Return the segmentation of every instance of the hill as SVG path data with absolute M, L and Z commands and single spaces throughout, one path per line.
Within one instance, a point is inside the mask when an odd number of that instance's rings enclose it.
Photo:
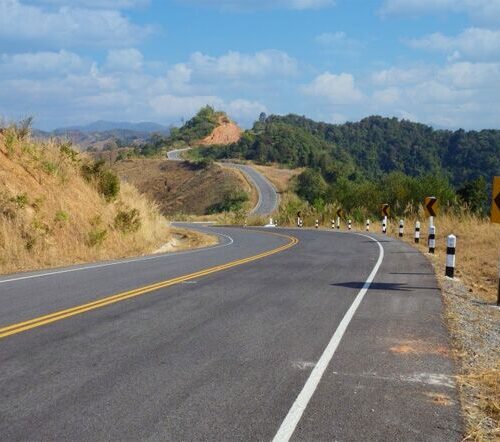
M 359 122 L 336 125 L 318 122 L 296 115 L 270 116 L 263 120 L 256 122 L 251 130 L 246 131 L 239 142 L 213 152 L 205 151 L 206 155 L 219 158 L 243 158 L 263 163 L 276 162 L 292 167 L 311 167 L 321 169 L 325 177 L 354 173 L 361 173 L 365 178 L 376 179 L 387 173 L 397 171 L 413 176 L 444 171 L 454 185 L 459 186 L 466 181 L 482 176 L 491 176 L 500 171 L 500 130 L 458 131 L 437 130 L 425 125 L 404 120 L 374 116 L 363 119 Z
M 121 183 L 116 175 L 100 162 L 93 162 L 87 156 L 72 149 L 69 144 L 54 140 L 42 142 L 31 138 L 27 127 L 9 126 L 0 129 L 0 273 L 10 272 L 149 253 L 173 239 L 173 234 L 166 221 L 160 214 L 156 206 L 142 196 L 130 185 Z
M 211 106 L 205 106 L 192 118 L 179 128 L 172 128 L 169 136 L 163 136 L 160 134 L 155 134 L 146 141 L 135 148 L 135 154 L 141 156 L 153 156 L 164 155 L 168 150 L 179 149 L 187 147 L 217 145 L 226 145 L 238 142 L 243 131 L 223 112 L 215 111 Z
M 113 167 L 123 180 L 132 184 L 158 204 L 163 214 L 168 215 L 188 214 L 193 215 L 203 215 L 231 210 L 236 210 L 246 205 L 248 199 L 249 185 L 234 171 L 212 164 L 200 166 L 189 162 L 175 162 L 162 159 L 140 158 L 118 161 Z

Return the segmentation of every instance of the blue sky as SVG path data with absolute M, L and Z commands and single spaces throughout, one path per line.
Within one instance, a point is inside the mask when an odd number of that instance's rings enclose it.
M 284 114 L 292 112 L 328 122 L 355 121 L 372 114 L 410 119 L 439 127 L 475 129 L 500 128 L 500 0 L 112 0 L 0 0 L 0 117 L 9 120 L 34 114 L 36 127 L 47 129 L 103 119 L 117 121 L 152 121 L 164 124 L 179 124 L 206 103 L 224 111 L 247 128 L 261 112 Z

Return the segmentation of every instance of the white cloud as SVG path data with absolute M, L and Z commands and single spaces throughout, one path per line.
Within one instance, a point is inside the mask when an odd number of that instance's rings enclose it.
M 371 112 L 389 115 L 397 114 L 401 116 L 407 114 L 412 116 L 411 120 L 449 127 L 498 127 L 500 123 L 500 110 L 497 105 L 500 100 L 500 63 L 486 63 L 454 62 L 441 66 L 430 66 L 417 69 L 411 68 L 407 70 L 395 67 L 387 70 L 372 74 L 375 86 L 386 86 L 373 92 L 369 106 Z
M 71 2 L 72 6 L 87 8 L 118 9 L 125 9 L 146 6 L 150 4 L 150 0 L 72 0 Z M 68 5 L 68 0 L 26 0 L 25 3 L 37 5 L 42 5 L 63 6 Z
M 257 78 L 271 75 L 288 76 L 294 75 L 297 71 L 297 61 L 284 52 L 273 50 L 265 50 L 251 54 L 243 54 L 239 52 L 231 51 L 219 57 L 214 57 L 198 52 L 192 54 L 189 61 L 189 65 L 197 75 L 220 78 L 221 77 L 240 80 L 246 78 L 256 77 Z
M 143 63 L 143 56 L 140 51 L 134 48 L 129 48 L 125 49 L 121 49 L 109 50 L 106 61 L 106 67 L 111 70 L 125 71 L 132 70 L 138 70 L 142 67 Z
M 23 53 L 11 55 L 4 54 L 0 56 L 0 76 L 5 76 L 14 74 L 24 76 L 34 74 L 44 74 L 63 75 L 72 72 L 77 72 L 89 68 L 90 64 L 84 60 L 77 54 L 63 50 L 56 52 L 37 52 Z
M 309 84 L 302 87 L 302 92 L 306 95 L 323 98 L 334 104 L 350 104 L 358 102 L 363 99 L 363 94 L 355 85 L 354 77 L 350 74 L 344 73 L 337 75 L 326 72 L 316 77 L 310 84 Z
M 391 87 L 375 91 L 373 95 L 373 99 L 377 102 L 386 105 L 394 104 L 399 102 L 401 97 L 401 93 L 399 88 L 395 87 Z
M 380 71 L 377 71 L 372 74 L 372 80 L 375 85 L 382 86 L 388 86 L 408 84 L 414 83 L 425 78 L 429 75 L 429 67 L 415 67 L 404 69 L 405 68 L 392 67 L 392 68 Z
M 192 73 L 192 69 L 188 67 L 185 63 L 180 63 L 175 65 L 170 69 L 168 71 L 166 76 L 169 89 L 175 92 L 179 93 L 187 93 L 190 89 L 190 84 Z
M 335 6 L 335 0 L 251 0 L 178 0 L 179 2 L 183 3 L 220 8 L 218 9 L 237 11 L 244 11 L 260 9 L 287 9 L 298 10 L 317 9 Z
M 450 12 L 457 13 L 466 13 L 475 21 L 483 23 L 500 23 L 500 0 L 385 0 L 380 11 L 382 15 L 426 15 L 436 13 Z
M 362 43 L 354 39 L 348 37 L 346 33 L 342 31 L 338 31 L 333 33 L 328 32 L 320 34 L 315 37 L 315 42 L 320 45 L 328 49 L 332 50 L 336 52 L 354 53 L 358 51 L 363 47 Z
M 64 6 L 54 10 L 32 5 L 23 4 L 18 0 L 0 0 L 0 38 L 18 41 L 29 41 L 44 42 L 56 44 L 60 47 L 79 46 L 87 46 L 92 45 L 118 47 L 128 46 L 136 42 L 141 38 L 151 33 L 151 28 L 141 27 L 133 24 L 117 10 L 76 8 Z
M 246 122 L 255 120 L 260 112 L 267 112 L 266 106 L 256 101 L 251 101 L 242 99 L 238 99 L 226 102 L 221 98 L 217 96 L 179 96 L 168 94 L 151 98 L 150 103 L 156 113 L 163 118 L 189 118 L 205 105 L 209 105 L 217 109 L 222 109 L 226 111 L 229 116 L 237 120 L 242 120 Z
M 454 59 L 486 60 L 488 61 L 500 59 L 500 30 L 492 30 L 472 27 L 465 30 L 457 36 L 446 36 L 440 33 L 434 33 L 418 39 L 413 39 L 409 41 L 409 45 L 414 48 L 447 53 Z

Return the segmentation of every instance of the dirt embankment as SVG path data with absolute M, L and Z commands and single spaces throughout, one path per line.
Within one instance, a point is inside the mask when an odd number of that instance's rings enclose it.
M 156 206 L 140 195 L 132 186 L 125 184 L 117 191 L 113 177 L 104 171 L 85 178 L 82 171 L 82 164 L 92 165 L 90 159 L 67 146 L 53 141 L 41 142 L 32 139 L 14 128 L 6 128 L 0 134 L 0 273 L 13 272 L 149 253 L 171 240 L 172 232 Z M 113 198 L 106 198 L 102 192 L 113 193 Z
M 160 159 L 132 159 L 117 162 L 114 167 L 121 178 L 125 181 L 132 184 L 158 204 L 162 213 L 169 216 L 182 214 L 199 215 L 205 215 L 212 206 L 222 202 L 225 192 L 234 189 L 246 190 L 247 183 L 235 172 L 221 167 L 215 164 L 201 168 L 186 162 L 176 162 Z
M 196 143 L 196 145 L 200 146 L 217 145 L 225 145 L 237 142 L 241 137 L 243 130 L 235 123 L 225 116 L 219 117 L 219 126 L 216 127 L 211 134 Z

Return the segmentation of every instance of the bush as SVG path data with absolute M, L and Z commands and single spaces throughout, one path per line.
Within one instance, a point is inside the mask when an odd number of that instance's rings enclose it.
M 99 229 L 98 227 L 94 227 L 89 231 L 87 240 L 87 244 L 89 247 L 93 247 L 100 246 L 105 240 L 107 236 L 107 230 L 105 229 Z
M 99 160 L 91 164 L 84 164 L 81 168 L 82 177 L 90 182 L 96 182 L 98 192 L 103 195 L 108 202 L 114 200 L 118 196 L 120 189 L 120 181 L 115 172 L 105 167 L 105 160 Z
M 241 210 L 245 202 L 247 202 L 249 198 L 247 193 L 243 191 L 239 190 L 232 189 L 225 192 L 222 201 L 211 206 L 207 210 L 207 214 L 212 214 L 224 212 L 230 212 L 237 211 Z
M 138 209 L 133 209 L 129 210 L 119 210 L 114 220 L 114 227 L 118 230 L 125 234 L 130 233 L 135 233 L 140 229 L 141 225 L 140 213 Z
M 69 214 L 66 212 L 62 210 L 60 210 L 56 212 L 54 220 L 57 222 L 61 222 L 59 223 L 65 222 L 69 220 Z
M 100 175 L 97 187 L 99 192 L 103 195 L 108 202 L 114 200 L 118 196 L 120 189 L 120 182 L 118 176 L 114 172 L 110 170 L 106 170 Z

